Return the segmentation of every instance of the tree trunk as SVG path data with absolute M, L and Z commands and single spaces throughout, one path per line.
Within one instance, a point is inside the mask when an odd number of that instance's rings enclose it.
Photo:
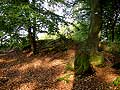
M 101 11 L 102 7 L 101 6 L 101 2 L 100 1 L 102 0 L 91 0 L 91 16 L 90 31 L 88 37 L 88 44 L 86 45 L 89 45 L 89 49 L 91 49 L 90 53 L 94 53 L 92 54 L 96 53 L 96 52 L 98 49 L 98 47 L 100 39 L 101 31 L 102 21 L 102 17 L 101 13 L 103 13 Z
M 117 8 L 117 1 L 115 0 L 113 2 L 114 9 L 113 7 L 113 12 L 115 12 L 115 16 L 114 14 L 112 18 L 114 20 L 111 20 L 111 25 L 112 23 L 111 28 L 111 35 L 112 33 L 111 38 L 112 42 L 114 42 L 115 36 L 115 28 L 119 14 L 117 10 L 118 6 Z
M 31 46 L 31 50 L 32 50 L 34 55 L 37 54 L 37 49 L 35 37 L 35 30 L 33 30 L 33 33 L 31 29 L 32 29 L 30 26 L 28 29 L 28 34 L 29 42 Z M 33 29 L 34 29 L 35 28 L 33 28 Z
M 33 53 L 36 54 L 38 53 L 37 49 L 36 40 L 36 29 L 37 31 L 36 26 L 36 18 L 34 18 L 33 25 Z
M 91 0 L 91 18 L 90 27 L 90 31 L 88 37 L 88 38 L 82 46 L 80 46 L 79 50 L 76 54 L 76 56 L 74 64 L 76 72 L 76 74 L 80 74 L 85 75 L 85 73 L 89 74 L 92 73 L 93 69 L 92 71 L 92 66 L 90 64 L 91 57 L 94 56 L 94 58 L 97 54 L 96 55 L 97 51 L 99 42 L 100 34 L 101 28 L 100 30 L 101 26 L 102 21 L 101 23 L 102 19 L 101 18 L 101 3 L 100 1 L 102 0 Z
M 34 17 L 33 20 L 33 53 L 36 54 L 38 53 L 37 49 L 36 40 L 36 30 L 37 32 L 36 23 L 36 17 Z M 35 0 L 32 0 L 32 3 L 35 8 Z
M 29 26 L 28 30 L 28 34 L 29 42 L 31 46 L 31 48 L 33 52 L 34 55 L 38 53 L 37 49 L 36 40 L 36 30 L 37 32 L 36 25 L 36 17 L 34 17 L 33 20 L 33 24 L 32 25 L 34 26 Z M 35 0 L 32 0 L 32 3 L 34 7 L 35 5 Z M 29 21 L 31 22 L 30 19 Z
M 28 32 L 28 38 L 31 48 L 32 51 L 33 47 L 32 49 L 33 46 L 32 35 L 31 28 L 29 25 Z

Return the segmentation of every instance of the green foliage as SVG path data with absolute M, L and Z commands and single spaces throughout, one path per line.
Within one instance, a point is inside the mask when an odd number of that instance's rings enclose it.
M 110 46 L 111 50 L 110 48 L 111 52 L 111 53 L 115 54 L 119 54 L 120 52 L 120 43 L 118 42 L 113 42 L 115 43 L 111 43 Z
M 60 33 L 61 32 L 64 33 L 65 31 L 70 32 L 72 31 L 72 33 L 63 34 L 64 36 L 68 38 L 72 38 L 74 40 L 79 42 L 81 41 L 85 41 L 88 36 L 90 21 L 90 12 L 91 14 L 90 8 L 90 4 L 89 0 L 81 0 L 83 1 L 76 0 L 68 1 L 68 3 L 64 0 L 38 0 L 34 2 L 30 2 L 29 0 L 1 0 L 0 3 L 0 14 L 1 12 L 0 19 L 0 37 L 3 37 L 4 34 L 2 32 L 9 36 L 14 34 L 16 37 L 14 38 L 12 37 L 11 36 L 9 41 L 8 39 L 4 41 L 4 46 L 8 47 L 15 46 L 22 47 L 21 45 L 25 46 L 24 45 L 23 42 L 28 41 L 27 39 L 25 40 L 18 38 L 19 36 L 20 35 L 16 36 L 16 32 L 18 34 L 19 31 L 21 27 L 25 29 L 25 31 L 28 31 L 28 28 L 31 27 L 31 28 L 36 27 L 36 34 L 41 32 L 43 31 L 47 31 L 47 32 L 50 36 L 51 34 L 55 35 Z M 119 17 L 115 18 L 118 14 L 119 16 L 120 8 L 119 10 L 120 2 L 119 0 L 116 0 L 116 2 L 113 0 L 107 0 L 100 3 L 104 4 L 102 5 L 101 6 L 103 10 L 102 15 L 103 22 L 102 27 L 102 38 L 106 38 L 105 37 L 110 40 L 112 37 L 112 30 L 114 30 L 115 41 L 120 41 L 120 37 L 119 36 L 120 32 Z M 106 48 L 109 52 L 116 53 L 116 52 L 119 53 L 120 51 L 119 45 L 111 44 L 110 47 Z M 60 16 L 56 14 L 55 10 L 57 10 L 56 7 L 63 8 L 63 16 Z M 79 28 L 76 28 L 73 24 L 73 26 L 69 23 L 65 21 L 69 15 L 70 15 L 71 21 Z M 61 25 L 61 27 L 64 27 L 63 25 L 65 25 L 65 27 L 62 32 L 61 28 L 59 31 L 59 25 Z M 45 7 L 44 3 L 48 3 L 48 5 L 50 5 L 50 9 L 49 7 Z M 74 20 L 74 21 L 71 20 L 75 19 Z M 56 39 L 57 35 L 55 38 Z M 34 21 L 35 19 L 35 23 Z
M 51 1 L 60 2 L 64 2 L 66 0 L 49 0 Z
M 69 63 L 65 66 L 65 70 L 68 71 L 74 71 L 74 67 L 70 64 Z
M 87 28 L 89 28 L 88 25 L 89 27 L 88 23 L 86 23 L 85 21 L 77 24 L 76 23 L 77 28 L 78 26 L 80 30 L 79 31 L 74 28 L 75 30 L 74 29 L 75 32 L 72 36 L 73 40 L 78 41 L 78 42 L 83 41 L 87 39 L 89 29 Z
M 56 34 L 54 33 L 58 32 L 58 23 L 61 22 L 62 22 L 62 17 L 56 14 L 50 10 L 48 10 L 50 9 L 43 6 L 45 5 L 43 5 L 45 1 L 39 2 L 36 1 L 35 3 L 31 2 L 30 4 L 29 0 L 20 0 L 22 1 L 16 0 L 10 0 L 12 1 L 6 0 L 2 0 L 0 4 L 0 14 L 1 12 L 0 19 L 0 30 L 6 34 L 10 35 L 10 40 L 6 41 L 12 46 L 9 47 L 13 46 L 18 46 L 18 47 L 22 45 L 23 45 L 24 48 L 23 42 L 26 40 L 24 40 L 19 38 L 19 34 L 18 36 L 14 38 L 15 37 L 11 37 L 11 35 L 16 36 L 16 34 L 18 34 L 22 27 L 25 31 L 29 32 L 28 31 L 28 28 L 33 28 L 33 25 L 36 29 L 35 33 L 36 32 L 37 32 L 36 34 L 40 32 L 45 30 L 47 33 L 52 34 Z M 57 0 L 54 2 L 61 2 L 64 0 Z M 52 0 L 49 2 L 54 1 Z M 51 5 L 52 7 L 52 2 Z M 22 40 L 24 41 L 21 41 Z M 17 42 L 19 43 L 16 43 Z M 14 42 L 14 45 L 13 44 Z
M 120 77 L 118 77 L 112 82 L 114 85 L 115 86 L 119 86 L 120 84 Z
M 62 77 L 57 78 L 57 81 L 63 81 L 67 83 L 69 83 L 70 76 L 73 74 L 68 74 Z
M 119 23 L 118 17 L 119 19 L 119 15 L 120 7 L 119 9 L 120 1 L 118 0 L 114 1 L 116 0 L 107 0 L 102 2 L 103 4 L 102 5 L 103 9 L 102 16 L 103 21 L 102 30 L 102 36 L 107 38 L 109 42 L 110 40 L 110 42 L 113 41 L 111 42 L 115 41 L 119 41 L 119 26 L 118 21 Z
M 0 37 L 4 35 L 4 33 L 0 31 Z
M 120 42 L 112 42 L 108 41 L 110 42 L 102 42 L 100 46 L 100 48 L 104 51 L 114 54 L 119 54 L 120 52 Z
M 78 42 L 83 41 L 87 38 L 86 33 L 85 35 L 84 31 L 76 31 L 72 37 L 73 39 L 74 40 Z

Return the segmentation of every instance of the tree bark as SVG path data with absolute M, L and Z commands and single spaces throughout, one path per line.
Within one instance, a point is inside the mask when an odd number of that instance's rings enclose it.
M 33 25 L 33 53 L 36 54 L 38 53 L 37 49 L 36 40 L 36 30 L 37 32 L 36 23 L 36 18 L 34 18 Z
M 90 63 L 91 58 L 92 56 L 96 56 L 97 54 L 96 55 L 97 51 L 99 42 L 101 27 L 102 22 L 101 15 L 101 3 L 100 1 L 102 0 L 91 0 L 91 17 L 90 26 L 89 31 L 90 29 L 88 36 L 88 38 L 82 46 L 81 45 L 79 49 L 76 53 L 76 56 L 74 64 L 75 68 L 76 74 L 80 74 L 85 75 L 85 73 L 89 74 L 93 72 L 92 67 Z
M 28 29 L 28 34 L 29 42 L 31 47 L 31 51 L 32 50 L 34 55 L 38 53 L 37 51 L 37 47 L 35 37 L 36 32 L 35 34 L 35 29 L 33 28 L 34 29 L 32 33 L 32 28 L 30 26 Z
M 28 30 L 28 39 L 31 47 L 31 51 L 33 46 L 32 36 L 31 27 L 29 25 Z
M 36 17 L 34 17 L 33 20 L 33 24 L 32 25 L 34 26 L 29 26 L 28 30 L 28 34 L 29 42 L 31 46 L 31 50 L 32 50 L 34 55 L 38 53 L 37 49 L 36 40 L 36 30 L 37 32 L 36 23 Z M 32 0 L 32 3 L 35 8 L 35 0 Z M 31 22 L 30 19 L 29 21 Z
M 90 31 L 88 37 L 88 44 L 86 45 L 89 45 L 89 49 L 91 49 L 91 51 L 90 52 L 94 54 L 98 49 L 99 42 L 100 38 L 101 31 L 102 21 L 102 14 L 101 16 L 102 11 L 101 0 L 91 0 L 91 16 Z
M 115 12 L 115 15 L 112 16 L 111 25 L 111 35 L 112 33 L 111 38 L 112 42 L 114 42 L 115 36 L 115 28 L 119 14 L 117 11 L 117 7 L 118 9 L 117 5 L 117 1 L 115 0 L 113 2 L 114 9 L 113 7 L 113 12 Z

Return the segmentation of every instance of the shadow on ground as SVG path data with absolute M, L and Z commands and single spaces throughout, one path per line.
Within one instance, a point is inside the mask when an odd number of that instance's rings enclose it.
M 71 57 L 68 57 L 69 55 L 66 53 L 59 53 L 59 52 L 53 55 L 49 54 L 50 55 L 38 55 L 34 56 L 29 53 L 19 53 L 13 52 L 9 53 L 7 52 L 0 56 L 0 90 L 70 90 L 72 86 L 72 83 L 68 83 L 67 85 L 64 81 L 58 81 L 57 78 L 64 74 L 65 69 L 65 65 Z M 66 56 L 67 55 L 67 58 Z
M 33 56 L 31 53 L 17 53 L 16 51 L 14 52 L 4 53 L 4 55 L 0 55 L 0 90 L 114 90 L 110 84 L 115 78 L 119 76 L 119 75 L 115 73 L 117 71 L 112 68 L 107 67 L 97 68 L 96 69 L 96 73 L 93 74 L 81 79 L 80 78 L 78 75 L 74 75 L 74 71 L 70 71 L 69 69 L 66 73 L 66 64 L 70 63 L 74 63 L 75 51 L 76 49 L 72 47 L 72 48 L 64 52 L 57 52 L 53 54 L 52 53 Z M 58 81 L 58 78 L 68 73 L 71 74 L 71 72 L 73 77 L 71 77 L 70 76 L 69 81 L 67 84 L 63 79 L 62 81 Z

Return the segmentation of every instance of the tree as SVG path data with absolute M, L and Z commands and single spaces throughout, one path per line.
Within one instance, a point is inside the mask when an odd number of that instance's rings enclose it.
M 29 42 L 31 46 L 31 48 L 34 54 L 36 54 L 37 51 L 36 50 L 36 32 L 42 33 L 40 32 L 46 32 L 52 34 L 59 33 L 59 29 L 58 26 L 60 22 L 64 22 L 63 17 L 56 14 L 48 8 L 44 7 L 44 3 L 48 3 L 52 5 L 55 3 L 56 5 L 58 2 L 62 2 L 61 0 L 53 1 L 48 1 L 50 2 L 40 0 L 36 1 L 37 0 L 32 0 L 32 2 L 31 2 L 28 0 L 21 0 L 23 1 L 15 0 L 2 0 L 1 3 L 0 9 L 1 11 L 1 19 L 0 23 L 2 27 L 1 30 L 6 33 L 9 33 L 11 37 L 11 34 L 15 34 L 19 32 L 20 29 L 16 29 L 18 28 L 16 27 L 23 28 L 28 32 L 28 36 Z M 6 26 L 9 26 L 9 28 L 6 28 Z M 2 24 L 3 22 L 3 26 Z
M 81 45 L 80 48 L 82 47 L 83 48 L 79 50 L 77 53 L 74 65 L 75 66 L 76 74 L 86 74 L 84 73 L 88 72 L 92 71 L 92 68 L 90 64 L 90 60 L 93 59 L 90 57 L 95 57 L 97 55 L 97 51 L 99 42 L 100 35 L 99 35 L 101 30 L 102 20 L 101 11 L 102 7 L 101 9 L 102 4 L 101 0 L 92 0 L 90 1 L 91 15 L 90 26 L 89 31 L 90 29 L 89 33 L 88 38 L 82 46 Z

